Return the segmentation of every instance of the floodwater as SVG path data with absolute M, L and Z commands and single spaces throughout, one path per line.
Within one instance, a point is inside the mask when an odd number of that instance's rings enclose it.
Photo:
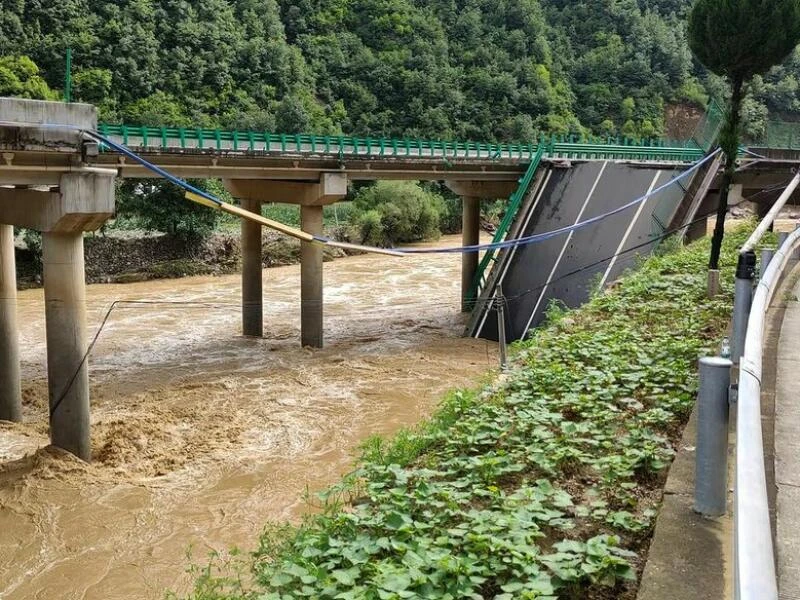
M 164 304 L 120 304 L 112 313 L 90 358 L 94 463 L 87 465 L 47 446 L 44 324 L 42 290 L 21 291 L 19 299 L 25 417 L 22 425 L 0 424 L 0 599 L 161 599 L 167 589 L 185 592 L 191 587 L 189 547 L 196 563 L 204 564 L 210 551 L 255 548 L 259 532 L 267 521 L 296 520 L 308 509 L 303 492 L 322 489 L 351 468 L 359 443 L 373 434 L 389 434 L 426 416 L 447 389 L 472 383 L 496 364 L 496 346 L 460 337 L 465 320 L 459 313 L 460 257 L 448 255 L 401 259 L 373 255 L 343 259 L 325 265 L 326 349 L 316 352 L 299 348 L 299 266 L 265 270 L 265 339 L 240 337 L 239 276 L 191 278 L 124 285 L 90 285 L 86 294 L 91 336 L 114 300 L 141 300 Z M 450 237 L 440 243 L 458 245 L 458 239 Z

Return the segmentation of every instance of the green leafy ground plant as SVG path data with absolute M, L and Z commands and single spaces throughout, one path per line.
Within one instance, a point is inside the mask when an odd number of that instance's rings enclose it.
M 708 241 L 646 260 L 635 272 L 576 311 L 552 310 L 548 322 L 517 347 L 510 373 L 480 390 L 452 392 L 431 419 L 391 440 L 370 439 L 355 472 L 321 495 L 321 510 L 295 529 L 267 529 L 249 567 L 253 573 L 246 586 L 240 577 L 214 578 L 205 571 L 193 598 L 386 600 L 407 599 L 565 599 L 634 598 L 668 466 L 695 399 L 697 357 L 714 351 L 729 319 L 734 258 L 749 228 L 727 235 L 723 255 L 723 294 L 711 301 L 705 296 Z

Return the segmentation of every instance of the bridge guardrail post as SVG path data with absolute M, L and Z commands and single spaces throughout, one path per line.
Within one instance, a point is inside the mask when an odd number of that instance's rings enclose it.
M 800 247 L 799 247 L 793 251 L 791 258 L 794 260 L 800 260 Z M 800 228 L 800 222 L 798 222 L 795 227 L 796 230 Z
M 731 354 L 734 364 L 738 364 L 743 352 L 753 293 L 753 281 L 755 277 L 756 265 L 756 257 L 753 250 L 739 255 L 736 274 L 733 316 L 733 330 Z
M 727 490 L 728 468 L 727 464 L 729 413 L 729 392 L 732 364 L 729 359 L 720 357 L 704 357 L 699 362 L 698 420 L 697 425 L 695 476 L 694 510 L 704 516 L 717 517 L 725 514 L 727 505 Z
M 760 274 L 762 278 L 767 269 L 770 263 L 774 256 L 775 251 L 770 248 L 763 248 L 761 252 Z
M 505 368 L 507 364 L 506 345 L 506 332 L 505 309 L 505 298 L 502 291 L 502 286 L 498 286 L 495 302 L 497 311 L 498 325 L 498 336 L 500 359 L 500 364 L 501 368 Z

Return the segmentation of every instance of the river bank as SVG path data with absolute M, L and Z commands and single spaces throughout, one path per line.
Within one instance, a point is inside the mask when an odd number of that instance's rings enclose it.
M 375 433 L 388 435 L 429 415 L 443 393 L 454 385 L 469 385 L 497 364 L 494 344 L 461 338 L 464 317 L 459 313 L 460 258 L 447 255 L 422 257 L 411 265 L 389 257 L 363 255 L 326 264 L 326 349 L 317 352 L 299 348 L 299 267 L 289 266 L 264 271 L 266 338 L 255 340 L 239 337 L 239 276 L 233 275 L 88 287 L 89 329 L 93 332 L 113 299 L 190 303 L 142 308 L 121 308 L 114 311 L 90 359 L 94 463 L 89 466 L 44 448 L 47 442 L 43 301 L 41 289 L 19 292 L 25 423 L 0 425 L 0 595 L 4 600 L 43 599 L 121 600 L 131 598 L 160 599 L 167 588 L 186 593 L 194 582 L 185 553 L 191 545 L 195 563 L 235 545 L 251 551 L 257 542 L 255 534 L 267 521 L 297 521 L 308 509 L 303 493 L 322 489 L 350 470 L 359 443 Z M 450 235 L 439 243 L 455 245 L 458 238 Z
M 204 275 L 216 276 L 237 273 L 241 268 L 241 245 L 238 231 L 216 231 L 204 239 L 192 240 L 140 231 L 115 230 L 107 234 L 89 234 L 84 239 L 87 283 L 126 283 Z M 293 265 L 300 263 L 300 241 L 267 229 L 262 232 L 262 254 L 264 268 Z M 16 251 L 19 290 L 41 287 L 41 267 L 37 254 L 26 247 L 23 241 L 19 240 Z M 324 258 L 326 262 L 346 256 L 346 252 L 336 248 L 324 247 Z
M 450 395 L 431 418 L 389 440 L 372 440 L 357 470 L 324 494 L 326 510 L 309 518 L 298 528 L 266 528 L 257 555 L 239 560 L 238 571 L 218 562 L 198 580 L 192 600 L 311 598 L 539 598 L 543 600 L 634 600 L 647 554 L 655 517 L 661 504 L 666 474 L 696 397 L 696 358 L 717 351 L 730 316 L 737 251 L 750 231 L 742 226 L 726 235 L 721 262 L 723 292 L 713 300 L 706 297 L 708 239 L 648 260 L 576 311 L 551 308 L 547 321 L 520 345 L 504 375 L 483 386 Z

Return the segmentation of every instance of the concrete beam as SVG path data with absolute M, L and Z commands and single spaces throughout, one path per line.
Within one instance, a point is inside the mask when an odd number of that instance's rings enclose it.
M 466 196 L 462 198 L 462 246 L 472 246 L 479 244 L 480 228 L 480 198 Z M 474 300 L 468 296 L 478 269 L 479 257 L 479 252 L 462 253 L 462 278 L 461 291 L 462 299 L 461 308 L 462 312 L 471 312 L 474 306 Z
M 110 171 L 103 173 L 72 173 L 61 175 L 59 183 L 59 188 L 55 191 L 42 191 L 27 189 L 0 188 L 0 222 L 47 232 L 75 232 L 96 230 L 107 220 L 114 216 L 114 171 Z
M 470 197 L 482 199 L 507 199 L 514 193 L 519 186 L 518 181 L 459 181 L 447 180 L 446 186 L 461 197 Z
M 91 459 L 88 365 L 84 358 L 87 348 L 85 302 L 85 286 L 83 236 L 81 232 L 44 232 L 43 237 L 43 252 L 48 382 L 49 386 L 50 426 L 51 443 L 70 452 L 87 461 Z
M 323 348 L 323 247 L 319 244 L 302 241 L 301 246 L 301 343 L 303 347 Z M 323 235 L 323 206 L 302 205 L 301 210 L 301 226 L 304 231 L 313 235 Z
M 225 187 L 235 198 L 266 203 L 280 203 L 297 204 L 305 206 L 320 206 L 337 202 L 347 195 L 347 176 L 339 173 L 322 173 L 318 182 L 278 181 L 251 179 L 228 179 L 224 180 Z
M 19 352 L 19 338 L 17 326 L 17 300 L 13 225 L 0 225 L 0 420 L 21 422 L 22 416 Z
M 324 174 L 347 176 L 348 180 L 415 180 L 440 181 L 444 179 L 467 181 L 503 181 L 515 185 L 525 172 L 527 165 L 515 159 L 497 161 L 487 164 L 485 158 L 462 159 L 448 166 L 443 165 L 441 158 L 422 157 L 383 159 L 363 157 L 345 157 L 343 161 L 333 157 L 304 157 L 276 155 L 249 155 L 226 152 L 218 155 L 198 154 L 180 154 L 169 151 L 162 151 L 156 154 L 148 154 L 148 160 L 174 174 L 186 178 L 214 178 L 236 180 L 266 180 L 317 183 Z M 119 176 L 125 178 L 152 178 L 152 173 L 142 166 L 111 153 L 101 153 L 96 160 L 96 164 L 119 169 Z M 41 162 L 31 157 L 31 169 L 41 168 Z M 0 181 L 3 181 L 4 167 L 0 162 Z M 49 167 L 54 169 L 54 160 L 51 153 Z
M 0 126 L 0 148 L 7 149 L 60 151 L 75 152 L 84 140 L 81 130 L 97 130 L 97 109 L 90 104 L 69 103 L 11 98 L 0 98 L 0 113 L 3 121 L 14 122 L 14 126 Z
M 263 337 L 263 299 L 262 276 L 263 269 L 262 256 L 262 228 L 260 224 L 241 218 L 242 277 L 242 328 L 244 336 L 253 337 Z M 242 200 L 242 209 L 261 215 L 261 203 L 256 200 Z

